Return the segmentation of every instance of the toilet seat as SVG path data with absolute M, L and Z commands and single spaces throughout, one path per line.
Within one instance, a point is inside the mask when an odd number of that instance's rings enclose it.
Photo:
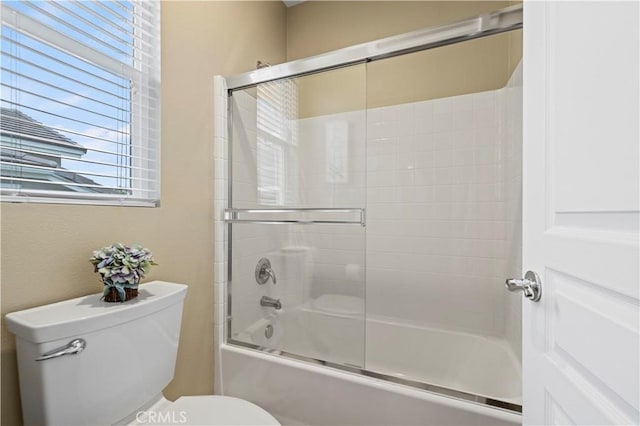
M 136 424 L 191 425 L 249 425 L 280 426 L 279 422 L 267 412 L 258 406 L 245 400 L 232 397 L 212 395 L 194 396 L 181 397 L 172 403 L 165 404 L 157 413 L 150 412 L 146 415 L 156 416 L 154 418 L 138 419 Z

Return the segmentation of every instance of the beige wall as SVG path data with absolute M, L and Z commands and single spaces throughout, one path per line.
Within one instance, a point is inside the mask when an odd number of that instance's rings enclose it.
M 287 60 L 298 59 L 361 43 L 470 17 L 518 3 L 513 1 L 339 1 L 308 1 L 289 8 L 287 12 Z
M 310 76 L 299 80 L 299 112 L 301 118 L 361 109 L 365 98 L 367 107 L 372 108 L 498 89 L 505 86 L 521 56 L 521 30 L 509 33 L 366 64 L 366 80 L 363 72 L 348 73 L 337 71 Z M 287 15 L 287 59 L 292 60 L 318 54 L 352 45 L 475 16 L 509 6 L 517 2 L 503 1 L 308 1 L 289 9 Z M 366 91 L 366 95 L 351 96 Z
M 139 242 L 152 249 L 159 264 L 147 278 L 180 282 L 189 285 L 183 320 L 182 333 L 175 378 L 164 394 L 173 399 L 181 395 L 213 393 L 213 276 L 213 249 L 214 243 L 212 210 L 213 198 L 213 98 L 212 77 L 217 74 L 229 75 L 253 69 L 257 60 L 276 63 L 285 61 L 285 8 L 281 2 L 197 2 L 173 1 L 162 3 L 162 206 L 156 209 L 32 204 L 1 204 L 2 317 L 9 312 L 101 291 L 100 283 L 88 261 L 92 250 L 116 241 Z M 6 330 L 3 318 L 1 334 L 2 425 L 21 424 L 14 337 Z

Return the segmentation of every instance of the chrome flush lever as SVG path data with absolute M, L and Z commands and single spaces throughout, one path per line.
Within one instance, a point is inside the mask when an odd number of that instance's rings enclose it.
M 541 282 L 538 274 L 532 271 L 527 271 L 524 279 L 507 279 L 505 284 L 507 289 L 512 292 L 522 290 L 524 297 L 534 302 L 540 301 L 542 294 Z
M 268 258 L 261 258 L 258 262 L 255 271 L 255 278 L 257 283 L 261 285 L 266 283 L 270 278 L 273 282 L 275 285 L 277 282 L 275 273 L 271 267 L 271 264 Z
M 86 346 L 86 341 L 83 339 L 74 339 L 66 345 L 52 350 L 47 352 L 40 357 L 35 360 L 38 361 L 42 361 L 63 356 L 68 355 L 73 355 L 78 354 L 84 350 Z

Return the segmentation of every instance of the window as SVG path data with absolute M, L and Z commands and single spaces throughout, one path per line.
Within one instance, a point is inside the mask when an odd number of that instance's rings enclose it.
M 159 201 L 160 101 L 160 3 L 155 1 L 22 1 L 2 1 L 0 120 L 0 187 L 4 201 L 72 202 L 153 206 Z

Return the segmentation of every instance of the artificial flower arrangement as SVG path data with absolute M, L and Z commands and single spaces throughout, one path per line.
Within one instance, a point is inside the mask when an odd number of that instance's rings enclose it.
M 103 297 L 106 302 L 123 302 L 137 297 L 140 280 L 148 273 L 152 265 L 158 265 L 154 261 L 152 252 L 145 248 L 136 244 L 129 246 L 119 243 L 115 243 L 110 246 L 104 247 L 98 250 L 94 251 L 90 261 L 94 266 L 94 271 L 99 273 L 104 284 Z

